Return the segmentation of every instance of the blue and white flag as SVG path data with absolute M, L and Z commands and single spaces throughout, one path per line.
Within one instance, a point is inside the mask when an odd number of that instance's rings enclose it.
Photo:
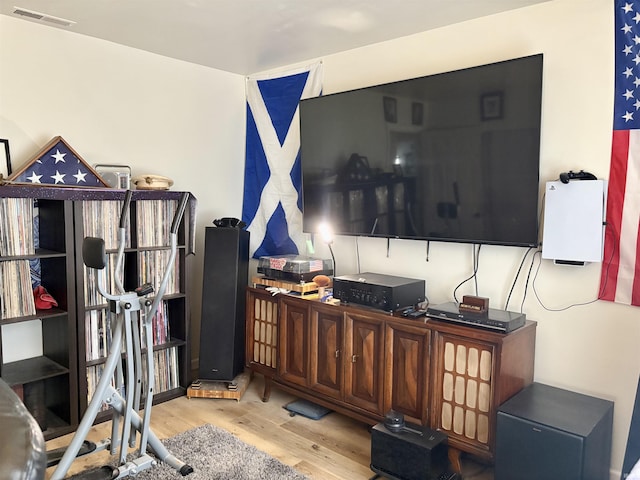
M 250 254 L 255 257 L 302 253 L 305 249 L 305 240 L 302 230 L 302 179 L 300 162 L 299 100 L 319 96 L 322 92 L 322 64 L 318 63 L 276 78 L 248 78 L 246 85 L 247 109 L 246 155 L 242 220 L 248 225 L 247 229 L 250 233 Z

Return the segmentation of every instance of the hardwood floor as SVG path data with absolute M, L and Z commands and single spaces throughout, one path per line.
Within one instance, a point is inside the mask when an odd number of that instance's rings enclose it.
M 369 480 L 374 474 L 369 468 L 370 460 L 370 436 L 368 426 L 337 413 L 331 413 L 317 421 L 298 416 L 291 417 L 283 406 L 296 398 L 274 388 L 268 403 L 261 402 L 263 378 L 256 374 L 241 400 L 193 398 L 182 397 L 154 406 L 150 425 L 158 438 L 166 438 L 200 425 L 208 423 L 225 429 L 244 441 L 290 465 L 314 480 Z M 493 480 L 492 468 L 476 463 L 465 457 L 463 461 L 463 475 L 465 480 Z M 109 457 L 106 451 L 77 459 L 68 474 L 73 474 L 86 468 L 105 464 Z M 92 427 L 89 437 L 92 441 L 100 440 L 110 435 L 110 422 Z M 68 444 L 72 440 L 70 435 L 47 442 L 47 450 Z

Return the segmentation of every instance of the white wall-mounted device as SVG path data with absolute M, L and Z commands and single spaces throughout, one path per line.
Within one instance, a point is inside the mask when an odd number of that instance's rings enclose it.
M 556 181 L 546 182 L 542 250 L 542 258 L 554 260 L 555 264 L 578 265 L 583 265 L 590 262 L 601 262 L 603 258 L 603 248 L 605 223 L 606 185 L 605 180 L 576 180 L 566 183 Z

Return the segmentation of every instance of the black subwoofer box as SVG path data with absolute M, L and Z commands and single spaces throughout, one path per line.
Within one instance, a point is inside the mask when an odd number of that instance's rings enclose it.
M 495 466 L 494 473 L 496 480 L 609 480 L 613 413 L 613 402 L 534 382 L 500 406 L 497 415 Z
M 245 308 L 245 293 L 248 281 L 249 232 L 238 228 L 214 227 L 207 227 L 205 233 L 205 242 L 199 362 L 198 378 L 203 380 L 231 381 L 244 370 Z
M 423 426 L 406 423 L 408 428 L 397 432 L 387 429 L 383 423 L 379 423 L 371 429 L 371 469 L 378 474 L 388 478 L 402 480 L 435 480 L 448 469 L 448 460 L 447 437 L 441 432 L 435 431 Z

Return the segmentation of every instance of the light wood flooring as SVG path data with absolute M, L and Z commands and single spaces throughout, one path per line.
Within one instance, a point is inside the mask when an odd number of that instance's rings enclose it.
M 282 407 L 295 398 L 273 387 L 270 402 L 265 403 L 261 401 L 263 378 L 256 374 L 240 401 L 229 399 L 214 399 L 181 397 L 153 407 L 151 428 L 159 438 L 166 438 L 200 425 L 209 423 L 225 429 L 244 441 L 290 465 L 314 480 L 368 480 L 374 475 L 370 468 L 370 435 L 368 426 L 337 413 L 331 413 L 317 421 L 298 416 L 292 416 Z M 463 476 L 465 480 L 493 480 L 492 468 L 476 463 L 469 458 L 463 456 Z M 108 459 L 108 452 L 100 452 L 77 459 L 68 474 L 73 474 L 86 468 L 106 464 Z M 110 422 L 92 427 L 89 438 L 95 441 L 110 436 Z M 66 445 L 72 440 L 70 435 L 47 442 L 47 450 Z

